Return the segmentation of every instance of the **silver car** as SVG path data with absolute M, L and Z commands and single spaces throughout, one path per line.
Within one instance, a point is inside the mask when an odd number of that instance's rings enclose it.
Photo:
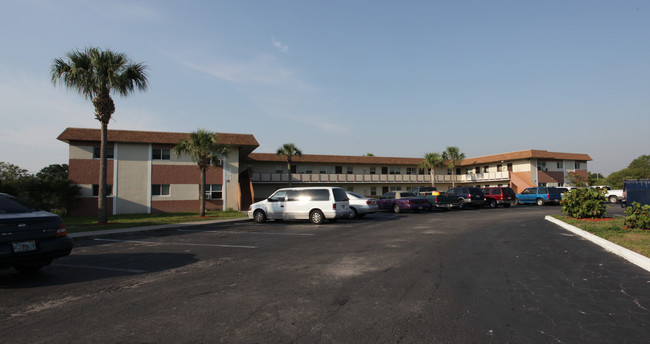
M 368 198 L 352 192 L 347 192 L 349 200 L 350 209 L 349 218 L 351 219 L 364 217 L 367 214 L 371 214 L 377 212 L 378 208 L 376 200 L 371 198 Z

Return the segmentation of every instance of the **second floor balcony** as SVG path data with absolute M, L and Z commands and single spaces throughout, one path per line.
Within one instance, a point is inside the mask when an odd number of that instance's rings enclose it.
M 431 183 L 431 176 L 422 174 L 304 174 L 294 173 L 292 176 L 292 183 L 304 183 L 308 184 L 329 183 L 340 183 L 344 184 L 349 183 Z M 497 181 L 504 181 L 510 179 L 509 172 L 504 172 L 485 173 L 475 174 L 463 174 L 455 176 L 455 183 L 475 183 Z M 288 183 L 288 176 L 286 173 L 252 173 L 252 183 L 264 183 L 268 184 L 279 183 Z M 453 175 L 438 174 L 435 177 L 435 183 L 452 183 Z

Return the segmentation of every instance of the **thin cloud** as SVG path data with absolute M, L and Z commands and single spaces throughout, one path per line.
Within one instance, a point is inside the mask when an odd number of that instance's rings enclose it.
M 275 46 L 277 50 L 283 53 L 287 53 L 289 49 L 288 46 L 279 41 L 277 41 L 273 36 L 272 38 L 272 42 L 274 46 Z

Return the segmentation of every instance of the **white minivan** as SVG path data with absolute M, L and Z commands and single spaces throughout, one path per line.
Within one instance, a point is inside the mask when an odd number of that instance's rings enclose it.
M 262 201 L 254 203 L 249 207 L 248 213 L 248 217 L 259 223 L 263 223 L 267 220 L 305 220 L 309 219 L 313 224 L 320 224 L 326 220 L 334 220 L 347 217 L 350 211 L 349 200 L 345 190 L 339 187 L 303 187 L 299 188 L 287 188 L 279 189 L 273 193 L 270 197 Z

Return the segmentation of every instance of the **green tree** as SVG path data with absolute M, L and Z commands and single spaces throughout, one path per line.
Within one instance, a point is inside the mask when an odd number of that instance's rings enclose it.
M 582 187 L 587 186 L 588 182 L 588 179 L 581 175 L 575 172 L 569 172 L 568 174 L 567 172 L 566 180 L 568 181 L 569 185 L 577 187 Z
M 24 190 L 24 185 L 31 176 L 26 169 L 23 169 L 16 165 L 10 163 L 0 162 L 0 192 L 7 193 L 13 195 L 17 197 L 25 197 L 23 190 Z
M 205 199 L 206 173 L 210 166 L 217 166 L 219 162 L 220 158 L 228 154 L 231 148 L 227 145 L 217 143 L 217 134 L 203 129 L 200 129 L 191 133 L 189 139 L 182 139 L 173 149 L 174 153 L 178 156 L 185 154 L 189 155 L 198 166 L 201 174 L 200 195 L 200 216 L 205 216 Z
M 605 184 L 605 177 L 600 173 L 593 173 L 589 172 L 588 175 L 588 177 L 589 185 L 595 186 L 593 185 L 603 185 L 604 182 Z
M 289 186 L 290 188 L 292 185 L 292 170 L 291 172 L 292 157 L 294 156 L 298 157 L 303 156 L 301 150 L 296 147 L 294 143 L 286 143 L 281 147 L 277 149 L 276 155 L 285 157 L 287 161 L 288 172 Z
M 650 179 L 650 155 L 644 155 L 637 158 L 630 163 L 628 167 L 619 171 L 615 172 L 611 174 L 607 177 L 607 184 L 615 188 L 622 189 L 625 180 Z
M 444 166 L 444 161 L 442 155 L 438 153 L 432 153 L 430 152 L 425 154 L 424 159 L 419 165 L 420 168 L 428 168 L 430 172 L 431 178 L 432 186 L 435 186 L 435 168 L 440 168 Z
M 442 154 L 442 158 L 445 163 L 452 171 L 452 187 L 455 187 L 455 180 L 456 172 L 455 167 L 459 165 L 465 158 L 465 154 L 460 152 L 458 147 L 452 146 L 448 146 Z
M 91 47 L 81 51 L 77 50 L 70 52 L 63 58 L 54 59 L 51 66 L 51 78 L 54 85 L 61 83 L 68 88 L 73 89 L 93 102 L 95 110 L 95 117 L 101 124 L 100 171 L 98 206 L 98 223 L 107 223 L 106 203 L 107 153 L 107 127 L 115 110 L 115 106 L 110 93 L 127 96 L 138 90 L 144 91 L 147 87 L 147 81 L 146 66 L 141 63 L 132 63 L 125 54 Z
M 376 156 L 372 153 L 367 153 L 363 156 L 373 157 Z
M 79 192 L 80 188 L 75 185 L 70 184 L 67 164 L 54 164 L 41 169 L 35 176 L 35 181 L 32 185 L 30 192 L 30 201 L 40 208 L 62 215 L 66 215 L 75 197 Z

